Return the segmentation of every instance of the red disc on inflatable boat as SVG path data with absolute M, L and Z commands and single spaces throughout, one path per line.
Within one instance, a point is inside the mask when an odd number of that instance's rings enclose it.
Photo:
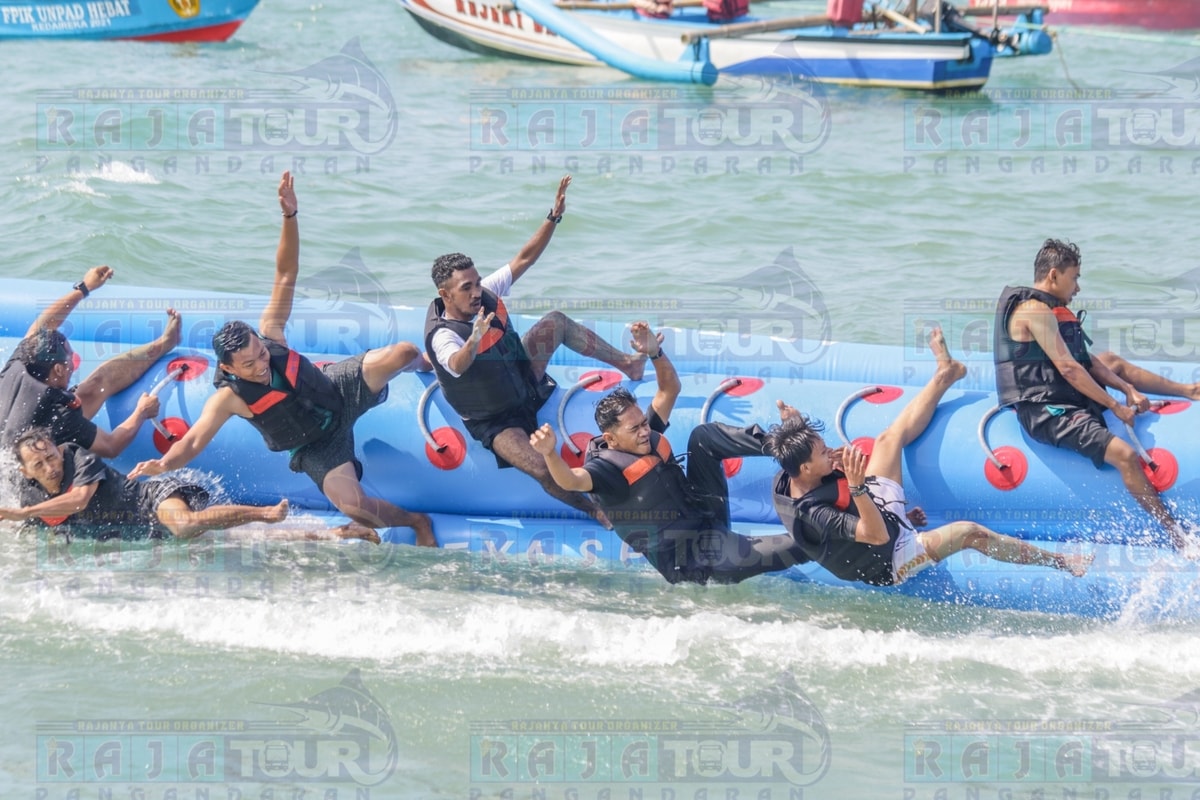
M 739 457 L 737 458 L 728 458 L 723 460 L 722 465 L 726 478 L 732 478 L 740 472 L 743 464 L 743 459 Z
M 1161 405 L 1151 407 L 1151 412 L 1163 415 L 1175 414 L 1184 411 L 1190 407 L 1191 403 L 1190 401 L 1178 399 L 1165 400 Z
M 875 441 L 874 437 L 860 437 L 853 440 L 851 444 L 859 449 L 868 457 L 872 454 Z
M 172 445 L 188 431 L 190 426 L 183 419 L 176 417 L 168 417 L 159 422 L 173 437 L 169 440 L 155 428 L 153 435 L 153 444 L 160 454 L 166 454 Z
M 77 371 L 82 361 L 81 357 L 78 352 L 72 351 L 72 372 Z
M 742 397 L 747 396 L 761 389 L 765 385 L 763 380 L 756 378 L 736 376 L 739 383 L 725 390 L 725 394 L 734 397 Z
M 904 391 L 901 387 L 880 386 L 876 392 L 864 396 L 862 399 L 873 404 L 882 404 L 889 403 L 897 399 L 903 395 Z
M 588 446 L 590 442 L 597 434 L 581 432 L 577 432 L 570 435 L 570 439 L 581 452 L 577 455 L 564 443 L 560 448 L 560 454 L 563 460 L 572 468 L 582 467 Z
M 1178 478 L 1179 470 L 1177 461 L 1173 454 L 1163 448 L 1150 448 L 1147 453 L 1156 466 L 1152 470 L 1148 464 L 1142 463 L 1142 469 L 1148 480 L 1155 489 L 1161 493 L 1171 488 Z
M 592 370 L 580 376 L 579 381 L 585 380 L 593 376 L 600 376 L 600 380 L 594 382 L 584 388 L 588 391 L 593 392 L 597 392 L 608 391 L 618 386 L 625 378 L 623 374 L 613 371 Z
M 442 427 L 432 432 L 432 437 L 442 450 L 436 450 L 426 442 L 425 447 L 426 455 L 431 464 L 439 469 L 446 470 L 453 470 L 460 466 L 465 459 L 467 447 L 464 437 L 458 430 L 450 427 Z
M 990 459 L 986 460 L 984 466 L 986 479 L 994 487 L 1002 491 L 1010 491 L 1020 486 L 1028 475 L 1028 463 L 1024 454 L 1016 448 L 1009 446 L 1003 446 L 994 450 L 994 455 L 1003 464 L 1003 469 L 997 467 Z
M 207 371 L 209 364 L 208 359 L 203 356 L 195 355 L 176 357 L 167 364 L 167 373 L 169 374 L 180 368 L 184 368 L 182 373 L 175 379 L 182 382 L 196 379 Z

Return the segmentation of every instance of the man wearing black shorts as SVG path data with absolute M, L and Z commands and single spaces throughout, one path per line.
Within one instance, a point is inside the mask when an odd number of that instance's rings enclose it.
M 113 539 L 165 538 L 168 534 L 185 540 L 210 530 L 220 530 L 252 522 L 277 523 L 285 519 L 289 511 L 286 499 L 273 506 L 209 505 L 210 495 L 205 488 L 168 476 L 141 482 L 130 480 L 75 443 L 56 445 L 49 429 L 35 427 L 18 438 L 12 447 L 25 480 L 20 487 L 21 509 L 0 508 L 0 519 L 28 521 L 45 525 L 55 532 L 72 538 Z M 378 535 L 372 530 L 354 523 L 333 530 L 271 531 L 268 538 L 307 539 L 365 539 L 378 543 Z
M 1174 547 L 1184 549 L 1186 536 L 1144 474 L 1135 448 L 1109 430 L 1102 414 L 1108 409 L 1123 423 L 1132 424 L 1137 413 L 1148 410 L 1149 403 L 1143 392 L 1200 399 L 1200 384 L 1181 384 L 1149 372 L 1112 353 L 1089 354 L 1081 320 L 1066 307 L 1078 292 L 1082 260 L 1077 245 L 1048 238 L 1036 256 L 1033 287 L 1006 287 L 998 302 L 993 336 L 997 389 L 1001 406 L 1014 406 L 1023 429 L 1037 441 L 1075 451 L 1089 458 L 1098 469 L 1107 463 L 1117 468 L 1128 491 L 1169 533 Z M 1124 392 L 1127 404 L 1121 404 L 1107 392 L 1106 386 Z
M 537 412 L 555 390 L 555 383 L 546 373 L 548 362 L 560 344 L 619 369 L 632 380 L 640 380 L 645 370 L 645 355 L 623 353 L 557 310 L 537 321 L 523 337 L 516 333 L 502 298 L 546 249 L 565 210 L 565 195 L 571 176 L 561 179 L 554 204 L 537 231 L 509 263 L 482 280 L 471 258 L 457 252 L 440 256 L 434 263 L 431 274 L 439 296 L 430 305 L 425 327 L 425 347 L 447 400 L 463 420 L 470 435 L 495 454 L 499 467 L 514 466 L 537 480 L 548 494 L 605 522 L 595 505 L 582 494 L 563 490 L 550 476 L 543 459 L 530 447 L 529 436 L 537 427 Z
M 162 458 L 139 463 L 128 477 L 159 474 L 182 467 L 199 454 L 231 416 L 246 418 L 260 432 L 269 450 L 291 452 L 290 469 L 307 474 L 339 510 L 365 527 L 412 527 L 419 546 L 436 546 L 430 517 L 366 494 L 361 484 L 363 468 L 355 453 L 353 426 L 362 414 L 386 400 L 388 382 L 400 372 L 420 368 L 424 362 L 419 349 L 407 341 L 375 349 L 320 368 L 286 345 L 285 326 L 291 314 L 299 265 L 298 207 L 291 174 L 284 172 L 278 191 L 283 220 L 272 295 L 260 319 L 259 333 L 240 320 L 227 323 L 212 338 L 219 365 L 214 382 L 218 389 L 205 405 L 197 421 Z

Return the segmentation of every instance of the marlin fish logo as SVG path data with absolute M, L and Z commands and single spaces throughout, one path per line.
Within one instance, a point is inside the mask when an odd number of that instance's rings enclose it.
M 827 725 L 817 707 L 800 689 L 793 675 L 789 672 L 781 675 L 773 685 L 728 704 L 708 706 L 721 712 L 748 732 L 756 735 L 773 734 L 792 743 L 792 757 L 786 761 L 789 771 L 785 776 L 792 784 L 802 786 L 815 784 L 824 777 L 831 763 L 831 742 Z
M 338 263 L 307 276 L 298 290 L 301 295 L 314 301 L 293 314 L 293 325 L 299 329 L 297 322 L 312 323 L 315 329 L 303 333 L 307 345 L 331 345 L 330 337 L 338 340 L 343 350 L 350 354 L 392 343 L 397 339 L 399 325 L 387 291 L 365 266 L 357 247 L 346 252 Z
M 371 743 L 366 756 L 366 763 L 360 762 L 361 770 L 353 776 L 356 782 L 370 786 L 381 784 L 394 772 L 398 758 L 398 744 L 388 713 L 363 684 L 359 668 L 351 670 L 337 686 L 322 691 L 303 701 L 283 704 L 263 704 L 284 709 L 295 715 L 293 722 L 299 728 L 318 734 L 334 736 L 340 735 L 364 738 Z
M 715 285 L 727 298 L 720 303 L 722 307 L 751 315 L 753 321 L 767 324 L 770 335 L 788 342 L 788 358 L 796 364 L 811 363 L 819 358 L 832 337 L 832 321 L 817 284 L 803 271 L 790 247 L 780 253 L 772 263 L 754 270 L 734 282 Z
M 1182 63 L 1174 67 L 1156 72 L 1134 73 L 1148 76 L 1157 79 L 1164 87 L 1160 94 L 1170 96 L 1177 96 L 1187 98 L 1195 98 L 1200 97 L 1200 56 Z
M 1200 310 L 1200 266 L 1187 271 L 1176 277 L 1157 283 L 1154 288 L 1166 296 L 1168 303 L 1194 311 Z
M 356 37 L 347 42 L 337 54 L 322 59 L 304 68 L 292 71 L 270 73 L 289 77 L 298 84 L 298 91 L 302 94 L 358 112 L 356 123 L 346 134 L 355 150 L 367 154 L 375 154 L 387 147 L 394 139 L 398 130 L 398 114 L 396 104 L 388 83 L 381 72 L 366 55 Z

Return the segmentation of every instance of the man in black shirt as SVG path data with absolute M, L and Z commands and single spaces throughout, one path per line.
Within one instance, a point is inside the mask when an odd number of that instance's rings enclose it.
M 130 480 L 75 443 L 56 445 L 49 429 L 35 428 L 20 436 L 13 446 L 23 477 L 20 509 L 0 508 L 0 520 L 36 520 L 56 531 L 73 537 L 106 539 L 164 538 L 165 533 L 187 540 L 210 530 L 220 530 L 251 522 L 278 523 L 285 519 L 289 511 L 286 499 L 273 506 L 220 505 L 209 506 L 209 494 L 204 488 L 170 477 L 141 482 Z M 267 538 L 300 539 L 365 539 L 378 543 L 379 539 L 374 530 L 353 523 L 333 530 L 272 532 Z

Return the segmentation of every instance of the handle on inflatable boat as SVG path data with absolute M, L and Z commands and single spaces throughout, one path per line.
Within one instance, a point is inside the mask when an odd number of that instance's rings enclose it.
M 1141 443 L 1134 430 L 1132 425 L 1125 423 L 1127 434 L 1130 441 L 1138 455 L 1147 466 L 1153 471 L 1158 471 L 1158 465 L 1150 456 Z
M 188 365 L 185 363 L 171 371 L 148 392 L 152 396 L 157 397 L 162 390 L 173 381 L 179 378 L 188 369 Z M 168 441 L 175 441 L 178 437 L 167 429 L 157 418 L 151 421 L 155 429 Z
M 425 389 L 419 399 L 417 410 L 417 419 L 419 428 L 426 443 L 436 452 L 440 453 L 445 449 L 445 445 L 439 445 L 433 436 L 429 429 L 426 417 L 426 409 L 430 399 L 435 391 L 440 387 L 440 383 L 434 379 Z
M 850 406 L 857 400 L 883 391 L 883 389 L 877 386 L 870 386 L 859 390 L 845 399 L 839 407 L 836 414 L 835 423 L 835 427 L 837 432 L 844 444 L 848 445 L 852 442 L 847 435 L 844 428 L 844 417 Z
M 604 378 L 600 373 L 594 373 L 584 377 L 570 388 L 564 395 L 560 403 L 557 413 L 557 423 L 559 437 L 575 456 L 579 456 L 582 452 L 567 433 L 565 425 L 565 411 L 570 398 L 578 391 Z
M 978 427 L 978 438 L 988 460 L 998 469 L 1002 470 L 1006 467 L 998 457 L 997 457 L 987 441 L 986 432 L 987 425 L 994 416 L 1002 410 L 1002 406 L 997 405 L 988 411 L 982 418 Z
M 699 424 L 706 424 L 709 420 L 709 416 L 712 406 L 719 395 L 730 389 L 742 385 L 742 380 L 738 378 L 728 378 L 719 385 L 707 398 L 702 408 L 700 417 Z

